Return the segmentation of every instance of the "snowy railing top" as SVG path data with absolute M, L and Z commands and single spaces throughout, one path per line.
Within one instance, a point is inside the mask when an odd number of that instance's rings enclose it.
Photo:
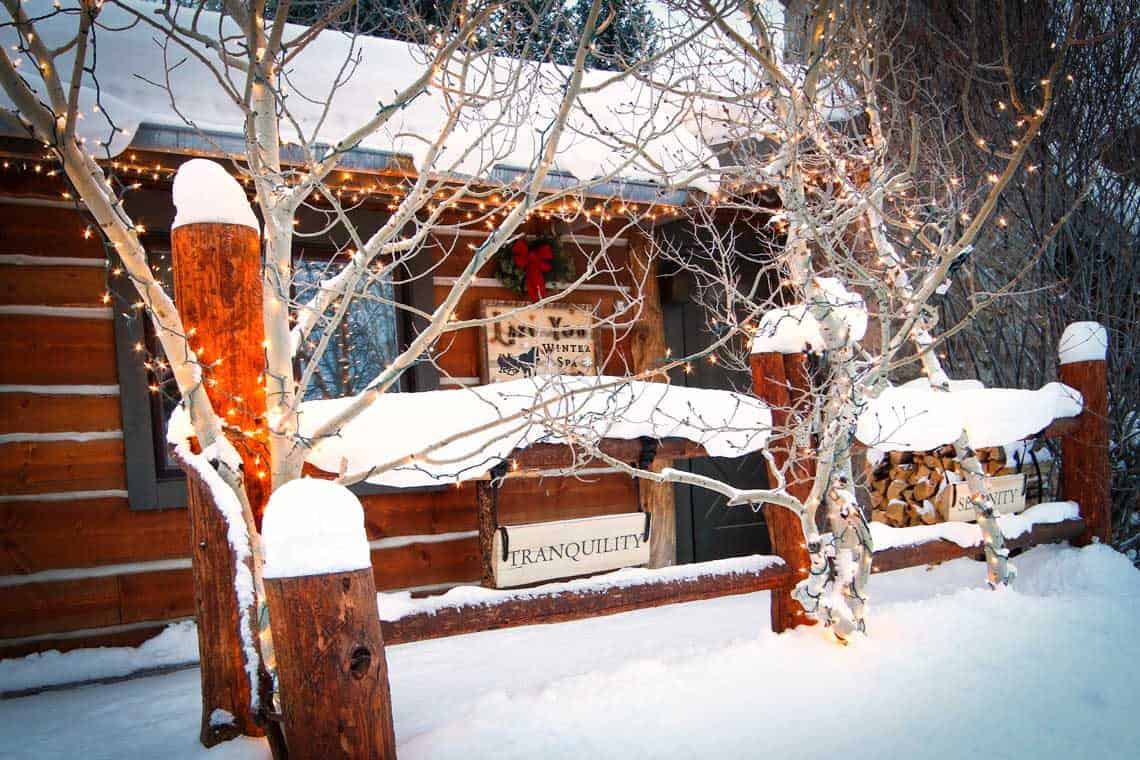
M 955 442 L 965 431 L 969 445 L 973 448 L 1000 446 L 1032 436 L 1047 428 L 1054 420 L 1079 416 L 1083 407 L 1081 393 L 1068 386 L 1054 381 L 1037 390 L 985 388 L 978 381 L 956 381 L 945 391 L 932 388 L 924 377 L 898 387 L 886 388 L 859 416 L 855 435 L 861 443 L 879 450 L 928 450 Z
M 383 394 L 335 435 L 313 443 L 307 463 L 328 473 L 360 473 L 375 469 L 365 480 L 376 485 L 407 488 L 457 483 L 485 478 L 494 467 L 510 459 L 515 451 L 544 444 L 573 445 L 579 441 L 593 445 L 607 439 L 684 439 L 700 446 L 709 456 L 736 457 L 765 448 L 772 424 L 772 413 L 761 400 L 728 391 L 691 388 L 612 377 L 549 376 L 456 390 Z M 351 399 L 309 401 L 301 404 L 299 437 L 303 439 L 340 411 Z M 180 406 L 170 418 L 169 442 L 183 443 L 192 433 L 187 416 Z

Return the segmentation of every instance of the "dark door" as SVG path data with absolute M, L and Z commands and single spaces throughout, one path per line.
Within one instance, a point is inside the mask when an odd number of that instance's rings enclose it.
M 698 562 L 761 553 L 770 553 L 770 542 L 763 514 L 747 506 L 727 507 L 725 497 L 703 488 L 677 484 L 675 488 L 678 562 Z M 711 341 L 702 309 L 686 298 L 663 305 L 667 342 L 674 356 L 685 356 L 709 345 Z M 767 486 L 767 466 L 761 454 L 757 453 L 738 458 L 703 458 L 674 463 L 674 467 L 720 479 L 740 488 L 761 488 Z M 696 387 L 730 390 L 747 388 L 751 379 L 745 374 L 731 375 L 719 366 L 703 362 L 693 362 L 691 373 L 677 372 L 671 376 L 672 383 Z

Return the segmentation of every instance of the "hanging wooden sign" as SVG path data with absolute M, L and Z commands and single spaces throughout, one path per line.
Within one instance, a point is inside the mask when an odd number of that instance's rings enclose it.
M 995 508 L 998 513 L 1018 513 L 1026 509 L 1025 486 L 1025 474 L 1014 474 L 1004 476 L 990 477 L 985 479 L 990 494 L 993 499 Z M 937 508 L 945 521 L 972 521 L 978 519 L 970 500 L 972 492 L 967 482 L 952 483 L 941 492 Z
M 649 561 L 649 517 L 646 513 L 637 512 L 572 520 L 499 527 L 493 536 L 492 557 L 495 586 L 499 588 L 515 587 L 548 580 L 578 576 L 644 564 Z
M 549 374 L 582 375 L 595 375 L 595 357 L 593 328 L 594 317 L 589 308 L 568 304 L 553 304 L 537 307 L 525 302 L 505 301 L 482 301 L 480 305 L 480 318 L 497 320 L 483 328 L 483 345 L 482 382 L 488 383 Z M 510 313 L 528 307 L 526 311 L 515 314 Z

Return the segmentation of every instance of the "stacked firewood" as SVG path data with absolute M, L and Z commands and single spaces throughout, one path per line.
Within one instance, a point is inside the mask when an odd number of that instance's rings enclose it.
M 868 485 L 872 509 L 872 519 L 896 527 L 933 524 L 941 521 L 936 505 L 938 496 L 946 485 L 965 481 L 965 475 L 951 445 L 929 451 L 890 451 L 872 470 Z M 976 453 L 987 475 L 999 475 L 1006 467 L 1006 456 L 1003 447 L 977 449 Z

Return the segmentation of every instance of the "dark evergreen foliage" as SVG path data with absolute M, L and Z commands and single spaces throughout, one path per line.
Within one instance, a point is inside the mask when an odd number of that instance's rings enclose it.
M 579 41 L 580 30 L 591 9 L 592 0 L 513 0 L 502 5 L 475 43 L 480 46 L 501 48 L 504 54 L 560 64 L 572 63 Z M 453 28 L 458 23 L 457 14 L 462 6 L 473 13 L 479 5 L 460 5 L 454 0 L 360 0 L 339 15 L 330 26 L 340 30 L 419 43 L 429 42 L 439 30 Z M 596 35 L 587 65 L 592 68 L 615 70 L 653 51 L 658 27 L 644 0 L 604 0 L 599 20 L 601 32 Z M 288 20 L 305 26 L 317 23 L 340 5 L 336 0 L 312 0 L 289 3 Z M 270 0 L 266 14 L 273 17 L 281 0 Z

